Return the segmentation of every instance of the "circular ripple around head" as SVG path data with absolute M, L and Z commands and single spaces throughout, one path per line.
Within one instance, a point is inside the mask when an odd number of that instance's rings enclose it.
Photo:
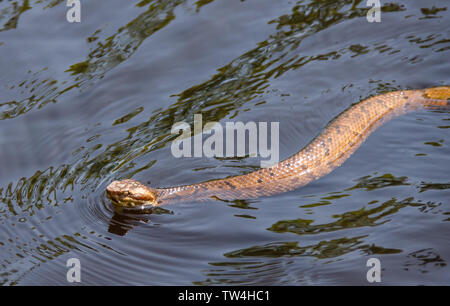
M 123 209 L 114 207 L 107 197 L 105 192 L 108 180 L 104 180 L 104 183 L 99 184 L 91 193 L 87 198 L 87 205 L 81 205 L 80 212 L 81 217 L 87 224 L 96 224 L 108 228 L 108 232 L 118 235 L 123 236 L 131 229 L 135 232 L 145 231 L 149 227 L 156 227 L 160 225 L 156 222 L 152 221 L 156 215 L 172 214 L 172 211 L 159 207 L 154 207 L 143 210 L 141 209 Z
M 105 193 L 106 183 L 102 183 L 98 185 L 93 189 L 87 197 L 87 205 L 80 205 L 80 210 L 81 218 L 89 224 L 96 223 L 104 224 L 108 224 L 109 221 L 114 214 L 114 210 L 113 206 L 109 203 Z

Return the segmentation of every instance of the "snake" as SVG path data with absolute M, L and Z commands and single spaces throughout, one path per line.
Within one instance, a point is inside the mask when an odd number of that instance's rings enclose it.
M 354 104 L 338 115 L 325 127 L 323 131 L 298 152 L 282 161 L 270 167 L 262 168 L 250 173 L 218 179 L 187 185 L 163 188 L 152 188 L 132 179 L 117 180 L 110 183 L 106 189 L 107 196 L 116 207 L 141 208 L 183 202 L 195 201 L 218 200 L 229 201 L 269 196 L 297 189 L 331 172 L 349 158 L 375 129 L 393 118 L 419 109 L 446 110 L 450 109 L 450 86 L 441 86 L 423 89 L 405 90 L 397 90 L 374 96 Z

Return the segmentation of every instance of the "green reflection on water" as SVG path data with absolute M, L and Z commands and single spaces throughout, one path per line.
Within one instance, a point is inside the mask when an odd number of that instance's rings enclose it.
M 4 8 L 0 8 L 0 32 L 9 30 L 17 28 L 19 17 L 25 12 L 31 8 L 30 3 L 29 5 L 29 0 L 24 0 L 21 5 L 17 1 L 9 2 L 9 6 Z M 6 20 L 5 23 L 2 22 Z M 3 23 L 3 27 L 1 24 Z
M 115 120 L 112 126 L 122 124 L 129 121 L 130 120 L 139 114 L 144 110 L 144 107 L 139 107 L 139 108 L 120 118 Z
M 425 145 L 428 145 L 436 147 L 442 147 L 442 142 L 443 144 L 444 140 L 440 140 L 437 142 L 424 142 Z
M 409 271 L 413 266 L 416 270 L 419 266 L 418 271 L 422 273 L 426 273 L 430 272 L 430 268 L 442 268 L 447 266 L 447 264 L 440 254 L 435 250 L 431 248 L 425 248 L 409 253 L 407 257 L 409 259 L 403 264 L 404 270 Z
M 407 183 L 408 178 L 406 176 L 398 177 L 388 173 L 380 176 L 374 177 L 369 175 L 358 179 L 358 183 L 352 187 L 347 189 L 348 191 L 358 189 L 365 189 L 369 191 L 387 187 L 396 186 L 407 186 L 411 184 Z
M 391 254 L 403 252 L 401 250 L 384 248 L 379 246 L 363 244 L 363 239 L 368 236 L 358 236 L 360 237 L 335 239 L 326 241 L 321 241 L 314 245 L 300 247 L 298 242 L 286 242 L 272 243 L 260 246 L 256 246 L 231 252 L 225 253 L 224 256 L 228 258 L 259 257 L 275 257 L 306 256 L 315 257 L 321 259 L 337 257 L 356 250 L 361 250 L 368 254 Z
M 328 240 L 321 240 L 309 245 L 302 245 L 297 241 L 274 242 L 261 245 L 256 245 L 228 252 L 222 254 L 230 261 L 214 262 L 208 263 L 215 268 L 204 270 L 205 280 L 192 282 L 196 285 L 231 284 L 250 284 L 256 280 L 270 284 L 280 281 L 276 276 L 278 272 L 284 278 L 284 272 L 292 263 L 288 258 L 309 257 L 321 259 L 323 264 L 328 263 L 327 259 L 337 259 L 347 254 L 358 251 L 367 256 L 377 255 L 400 254 L 404 250 L 396 248 L 389 248 L 371 243 L 365 243 L 369 235 L 364 235 L 350 238 L 346 237 Z M 425 213 L 441 205 L 430 202 L 423 203 L 411 197 L 400 201 L 393 199 L 373 207 L 378 201 L 373 201 L 369 203 L 373 208 L 368 209 L 364 206 L 362 209 L 332 216 L 338 221 L 329 223 L 314 225 L 314 220 L 299 219 L 278 221 L 267 230 L 278 233 L 293 233 L 299 235 L 308 235 L 339 231 L 369 226 L 377 226 L 390 221 L 388 217 L 395 214 L 401 209 L 407 207 L 414 207 Z M 446 267 L 446 262 L 433 250 L 426 249 L 413 252 L 407 255 L 408 260 L 403 264 L 405 270 L 419 266 L 423 273 L 429 272 L 431 264 L 436 268 Z M 295 282 L 299 281 L 297 274 Z M 308 279 L 303 280 L 308 283 Z
M 366 255 L 397 254 L 403 252 L 400 249 L 388 248 L 371 244 L 364 244 L 364 240 L 369 236 L 358 236 L 349 238 L 347 237 L 329 240 L 322 240 L 315 244 L 302 246 L 297 242 L 293 241 L 285 242 L 277 242 L 254 246 L 247 248 L 225 253 L 224 256 L 230 261 L 216 262 L 209 263 L 213 268 L 202 271 L 206 278 L 204 281 L 196 281 L 192 283 L 196 285 L 238 284 L 252 284 L 256 281 L 263 283 L 271 284 L 280 282 L 279 277 L 284 280 L 286 276 L 285 271 L 295 267 L 294 261 L 288 259 L 293 258 L 310 257 L 322 260 L 328 260 L 337 258 L 355 251 L 359 251 Z M 298 271 L 292 280 L 286 280 L 287 283 L 297 282 L 303 278 L 301 273 Z M 304 281 L 308 282 L 307 277 Z
M 325 232 L 330 232 L 353 228 L 369 226 L 377 226 L 390 221 L 384 218 L 397 212 L 402 208 L 409 206 L 422 206 L 426 204 L 414 202 L 413 197 L 400 201 L 396 200 L 395 198 L 385 202 L 374 208 L 372 203 L 370 210 L 365 207 L 358 210 L 346 212 L 345 213 L 332 216 L 338 220 L 330 223 L 313 225 L 314 220 L 309 220 L 299 219 L 279 221 L 271 226 L 268 230 L 279 233 L 294 233 L 299 235 L 312 234 L 317 234 Z
M 269 78 L 279 76 L 288 70 L 295 69 L 314 61 L 337 59 L 346 51 L 342 50 L 311 56 L 287 56 L 292 50 L 296 49 L 304 38 L 327 28 L 342 21 L 359 17 L 364 17 L 368 11 L 368 7 L 358 8 L 359 1 L 314 1 L 303 5 L 301 0 L 294 6 L 290 15 L 284 15 L 270 22 L 276 24 L 278 31 L 268 39 L 261 42 L 257 48 L 247 52 L 227 65 L 218 69 L 219 73 L 215 76 L 211 80 L 186 90 L 179 95 L 180 100 L 194 99 L 199 92 L 206 101 L 212 98 L 205 90 L 215 90 L 219 88 L 229 94 L 219 100 L 216 94 L 213 104 L 222 105 L 221 112 L 227 113 L 232 109 L 233 103 L 229 104 L 231 98 L 249 100 L 260 94 L 268 86 L 267 82 Z M 100 79 L 109 71 L 132 56 L 145 39 L 166 26 L 175 18 L 174 9 L 186 1 L 178 0 L 172 1 L 142 1 L 137 6 L 144 7 L 148 4 L 148 9 L 123 27 L 119 28 L 116 34 L 109 37 L 103 42 L 97 42 L 97 48 L 90 52 L 87 60 L 71 65 L 67 71 L 76 77 L 66 86 L 66 81 L 59 81 L 49 77 L 42 77 L 36 76 L 31 80 L 26 79 L 17 86 L 29 87 L 29 97 L 18 101 L 14 100 L 0 103 L 0 120 L 13 118 L 28 112 L 36 107 L 40 108 L 51 102 L 56 103 L 60 96 L 74 89 L 82 89 Z M 383 12 L 399 12 L 405 10 L 401 5 L 391 4 L 385 4 L 381 7 Z M 202 6 L 213 1 L 196 2 L 197 10 Z M 91 42 L 97 41 L 93 35 L 98 34 L 98 30 L 86 41 Z M 289 31 L 282 30 L 287 26 L 291 27 Z M 236 90 L 236 94 L 229 96 Z M 353 5 L 348 8 L 349 3 Z
M 419 193 L 420 192 L 424 192 L 430 190 L 441 190 L 450 189 L 450 183 L 428 183 L 422 182 L 419 187 L 420 189 Z
M 103 42 L 97 42 L 97 48 L 90 52 L 87 60 L 73 64 L 66 71 L 75 77 L 66 85 L 67 81 L 59 81 L 49 77 L 40 77 L 38 73 L 33 73 L 33 80 L 25 80 L 17 85 L 24 88 L 24 92 L 28 89 L 30 96 L 24 99 L 17 101 L 17 100 L 0 103 L 0 120 L 5 119 L 10 119 L 26 113 L 36 107 L 40 108 L 51 102 L 56 103 L 58 98 L 62 95 L 74 89 L 82 89 L 93 83 L 99 79 L 103 78 L 106 73 L 117 66 L 124 61 L 131 57 L 144 40 L 170 23 L 175 17 L 173 11 L 180 4 L 186 1 L 156 1 L 150 4 L 148 9 L 130 22 L 125 26 L 118 29 L 117 33 L 109 37 Z M 91 37 L 86 40 L 90 43 L 97 40 Z M 144 6 L 142 1 L 138 6 Z M 94 35 L 98 34 L 100 30 L 97 30 Z M 60 3 L 54 3 L 55 6 Z
M 425 15 L 424 19 L 425 18 L 441 18 L 443 17 L 436 14 L 441 11 L 445 11 L 448 9 L 445 7 L 440 8 L 438 7 L 433 6 L 430 8 L 422 8 L 421 11 L 423 15 Z

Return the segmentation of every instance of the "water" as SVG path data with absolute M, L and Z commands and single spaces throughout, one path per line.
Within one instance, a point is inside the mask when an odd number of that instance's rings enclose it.
M 258 168 L 260 160 L 253 158 L 172 158 L 170 126 L 179 121 L 193 122 L 193 114 L 202 113 L 205 121 L 280 121 L 280 158 L 289 157 L 310 141 L 335 115 L 364 98 L 391 90 L 449 85 L 450 20 L 446 1 L 394 1 L 383 6 L 380 23 L 367 23 L 365 1 L 157 1 L 82 1 L 82 23 L 67 23 L 65 1 L 0 1 L 0 201 L 0 285 L 66 285 L 67 259 L 79 257 L 82 267 L 82 284 L 131 284 L 176 285 L 244 284 L 291 285 L 366 284 L 367 259 L 379 258 L 383 269 L 382 284 L 449 284 L 450 182 L 449 112 L 419 112 L 399 118 L 378 129 L 346 163 L 327 176 L 299 190 L 271 197 L 243 201 L 175 204 L 144 215 L 126 215 L 115 213 L 103 190 L 113 179 L 133 178 L 155 186 L 172 186 L 245 173 Z

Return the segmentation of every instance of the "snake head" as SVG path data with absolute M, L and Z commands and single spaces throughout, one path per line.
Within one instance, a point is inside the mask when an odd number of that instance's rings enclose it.
M 157 191 L 154 189 L 148 187 L 137 181 L 130 179 L 124 179 L 126 180 L 114 181 L 106 188 L 107 197 L 112 201 L 114 205 L 124 207 L 134 207 L 150 205 L 154 206 L 157 205 Z

